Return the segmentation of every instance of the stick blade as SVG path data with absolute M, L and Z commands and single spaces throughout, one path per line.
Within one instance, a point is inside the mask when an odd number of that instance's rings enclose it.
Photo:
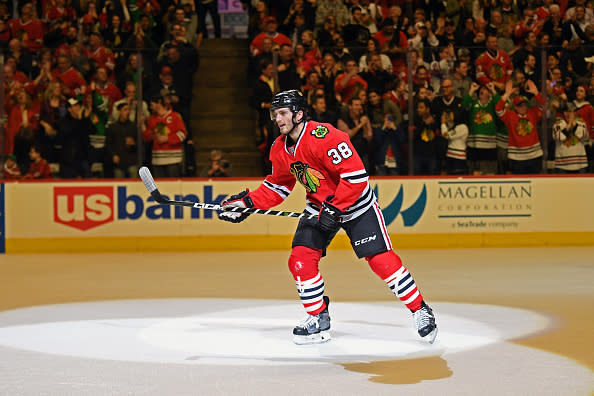
M 139 175 L 142 181 L 147 189 L 150 193 L 157 190 L 157 187 L 151 174 L 148 168 L 144 166 L 139 169 Z

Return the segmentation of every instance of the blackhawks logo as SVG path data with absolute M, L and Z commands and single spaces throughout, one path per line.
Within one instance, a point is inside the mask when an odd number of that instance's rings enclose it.
M 489 76 L 492 80 L 497 80 L 501 79 L 504 75 L 504 71 L 501 65 L 497 64 L 493 64 L 490 69 L 488 74 Z
M 528 119 L 523 118 L 519 120 L 519 121 L 516 129 L 519 136 L 526 136 L 530 134 L 533 130 L 533 128 L 531 124 Z
M 160 122 L 155 126 L 155 130 L 157 134 L 167 136 L 169 135 L 169 128 L 163 123 Z
M 562 143 L 567 147 L 569 147 L 574 146 L 578 144 L 579 140 L 575 135 L 574 133 L 569 134 L 571 135 Z
M 425 142 L 429 142 L 433 140 L 435 136 L 434 131 L 429 128 L 426 128 L 422 130 L 420 136 L 421 140 Z
M 475 113 L 474 118 L 474 122 L 479 125 L 486 124 L 490 123 L 494 121 L 492 115 L 484 109 L 480 109 Z
M 299 181 L 305 188 L 308 193 L 316 193 L 320 184 L 320 180 L 324 180 L 325 178 L 322 173 L 315 169 L 309 167 L 309 165 L 301 162 L 296 162 L 291 164 L 290 173 L 293 174 L 297 181 Z
M 324 138 L 329 132 L 329 131 L 326 126 L 321 125 L 317 125 L 315 129 L 311 131 L 311 134 L 317 138 Z

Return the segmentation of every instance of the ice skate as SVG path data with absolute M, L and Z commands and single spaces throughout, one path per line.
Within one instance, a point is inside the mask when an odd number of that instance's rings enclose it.
M 422 338 L 432 344 L 436 337 L 438 329 L 436 324 L 434 315 L 431 308 L 423 301 L 421 304 L 421 308 L 417 311 L 413 312 L 413 316 L 418 333 Z
M 328 309 L 329 305 L 329 298 L 325 296 L 323 298 L 326 305 L 326 308 L 317 315 L 310 315 L 298 324 L 293 330 L 293 340 L 295 344 L 300 345 L 323 343 L 331 339 L 330 331 L 330 318 Z

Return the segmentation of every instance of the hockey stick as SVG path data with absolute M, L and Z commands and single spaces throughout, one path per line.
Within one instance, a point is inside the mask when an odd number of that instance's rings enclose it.
M 184 201 L 179 201 L 166 199 L 159 191 L 151 174 L 147 167 L 141 167 L 139 170 L 139 174 L 145 186 L 155 201 L 161 204 L 192 207 L 197 209 L 220 210 L 224 210 L 222 206 L 218 205 L 205 203 Z M 301 212 L 294 212 L 270 210 L 265 210 L 254 208 L 246 208 L 233 207 L 227 210 L 228 211 L 244 213 L 251 213 L 283 217 L 287 217 L 304 218 L 308 219 L 317 218 L 317 215 L 314 215 Z

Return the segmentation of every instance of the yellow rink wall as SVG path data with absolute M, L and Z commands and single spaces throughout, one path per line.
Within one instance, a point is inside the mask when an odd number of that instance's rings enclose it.
M 2 245 L 7 253 L 66 252 L 185 251 L 264 250 L 289 249 L 298 219 L 254 214 L 240 224 L 221 222 L 211 210 L 176 207 L 156 204 L 139 180 L 90 180 L 65 182 L 12 182 L 3 184 L 0 191 L 1 229 Z M 385 220 L 395 248 L 525 247 L 530 246 L 594 246 L 594 177 L 545 177 L 476 178 L 379 178 L 370 180 L 383 211 Z M 217 204 L 229 195 L 247 188 L 254 189 L 260 185 L 261 179 L 187 180 L 156 180 L 160 191 L 169 198 Z M 276 209 L 301 212 L 304 206 L 304 189 L 298 184 L 289 198 Z M 351 244 L 342 230 L 332 243 L 331 248 L 349 248 Z

